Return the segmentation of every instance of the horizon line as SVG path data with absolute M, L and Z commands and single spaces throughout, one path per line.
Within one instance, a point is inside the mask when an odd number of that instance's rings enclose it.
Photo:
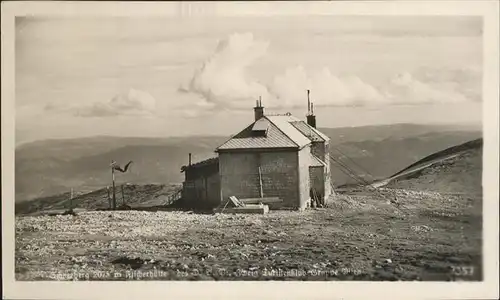
M 134 138 L 141 139 L 139 138 L 152 139 L 157 138 L 161 139 L 178 138 L 201 137 L 226 137 L 232 134 L 212 134 L 206 133 L 204 134 L 196 134 L 174 135 L 150 135 L 152 136 L 144 135 L 139 136 L 133 135 L 128 136 L 99 134 L 93 135 L 88 135 L 76 137 L 68 137 L 46 138 L 22 141 L 15 143 L 15 148 L 28 144 L 33 143 L 47 141 L 51 141 L 72 140 L 79 139 L 102 138 L 120 138 L 124 139 L 129 138 Z M 483 131 L 482 126 L 482 122 L 466 122 L 462 123 L 458 122 L 454 123 L 421 123 L 401 122 L 399 123 L 389 123 L 353 126 L 332 126 L 324 127 L 318 126 L 318 129 L 330 129 L 351 128 L 380 127 L 408 125 L 415 126 L 436 126 L 443 127 L 456 126 L 460 128 L 467 127 L 471 130 L 478 130 Z

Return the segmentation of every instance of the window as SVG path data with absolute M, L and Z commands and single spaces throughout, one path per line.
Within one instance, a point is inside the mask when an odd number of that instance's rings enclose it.
M 257 121 L 254 124 L 252 128 L 252 134 L 255 136 L 260 136 L 264 137 L 267 135 L 267 131 L 269 126 L 269 122 L 267 119 L 263 118 L 262 118 Z

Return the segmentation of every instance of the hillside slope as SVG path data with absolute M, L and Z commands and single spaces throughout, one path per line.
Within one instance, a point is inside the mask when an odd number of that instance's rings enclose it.
M 34 214 L 36 213 L 45 214 L 53 212 L 61 213 L 67 210 L 71 207 L 77 210 L 81 209 L 86 210 L 97 210 L 110 208 L 110 204 L 108 200 L 108 191 L 105 187 L 91 192 L 77 195 L 70 202 L 70 193 L 64 193 L 41 198 L 31 201 L 25 201 L 16 203 L 15 208 L 15 215 L 21 215 Z M 122 197 L 121 186 L 116 186 L 116 192 L 117 208 L 125 204 L 132 207 L 152 207 L 165 205 L 170 200 L 169 196 L 173 195 L 179 189 L 178 185 L 149 184 L 143 185 L 127 184 L 129 185 L 123 185 L 123 195 Z
M 394 136 L 381 139 L 374 138 L 371 140 L 352 142 L 347 142 L 339 144 L 332 143 L 330 153 L 332 157 L 348 166 L 360 176 L 370 182 L 382 178 L 386 178 L 413 163 L 427 156 L 452 146 L 481 137 L 480 133 L 472 132 L 452 131 L 434 132 L 421 133 L 414 136 L 410 135 L 405 137 L 401 135 L 395 134 Z M 355 183 L 351 178 L 342 172 L 337 164 L 333 160 L 331 169 L 333 181 L 335 186 L 346 184 Z
M 472 141 L 449 148 L 426 157 L 395 174 L 388 181 L 387 187 L 418 190 L 425 190 L 446 193 L 482 194 L 482 157 L 483 139 L 477 139 Z

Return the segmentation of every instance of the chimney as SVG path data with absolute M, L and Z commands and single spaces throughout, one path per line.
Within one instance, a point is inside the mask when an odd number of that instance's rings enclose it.
M 192 162 L 192 153 L 189 153 L 189 164 L 187 165 L 191 166 Z
M 264 116 L 264 107 L 262 107 L 261 97 L 259 97 L 259 100 L 256 100 L 256 107 L 255 105 L 254 110 L 255 122 Z
M 310 100 L 310 90 L 307 90 L 308 108 L 308 112 L 306 116 L 307 120 L 307 124 L 314 128 L 316 128 L 316 117 L 314 114 L 314 106 L 312 102 Z

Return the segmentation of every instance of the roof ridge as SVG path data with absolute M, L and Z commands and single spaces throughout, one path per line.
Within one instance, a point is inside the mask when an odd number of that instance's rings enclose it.
M 313 141 L 311 138 L 312 134 L 316 135 L 319 138 L 325 142 L 329 141 L 329 137 L 316 128 L 310 125 L 305 121 L 301 120 L 296 121 L 290 122 L 298 131 L 312 141 Z M 307 130 L 311 132 L 309 135 L 304 132 L 299 128 L 297 126 L 300 124 L 302 124 L 307 127 Z
M 198 166 L 208 165 L 208 164 L 216 161 L 220 159 L 219 158 L 218 156 L 213 156 L 215 157 L 210 157 L 189 165 L 183 165 L 181 168 L 181 172 L 185 171 L 186 169 L 200 167 Z
M 311 152 L 311 155 L 322 163 L 326 166 L 326 162 L 319 158 L 318 156 Z
M 281 132 L 285 137 L 299 148 L 300 148 L 300 145 L 291 138 L 276 124 L 267 116 L 264 115 L 263 117 L 265 118 Z M 288 123 L 290 123 L 289 121 Z
M 315 131 L 319 136 L 320 134 L 320 137 L 326 141 L 329 140 L 329 137 L 325 134 L 316 128 L 306 123 L 305 121 L 305 125 L 306 124 L 310 127 L 311 127 L 313 131 Z

